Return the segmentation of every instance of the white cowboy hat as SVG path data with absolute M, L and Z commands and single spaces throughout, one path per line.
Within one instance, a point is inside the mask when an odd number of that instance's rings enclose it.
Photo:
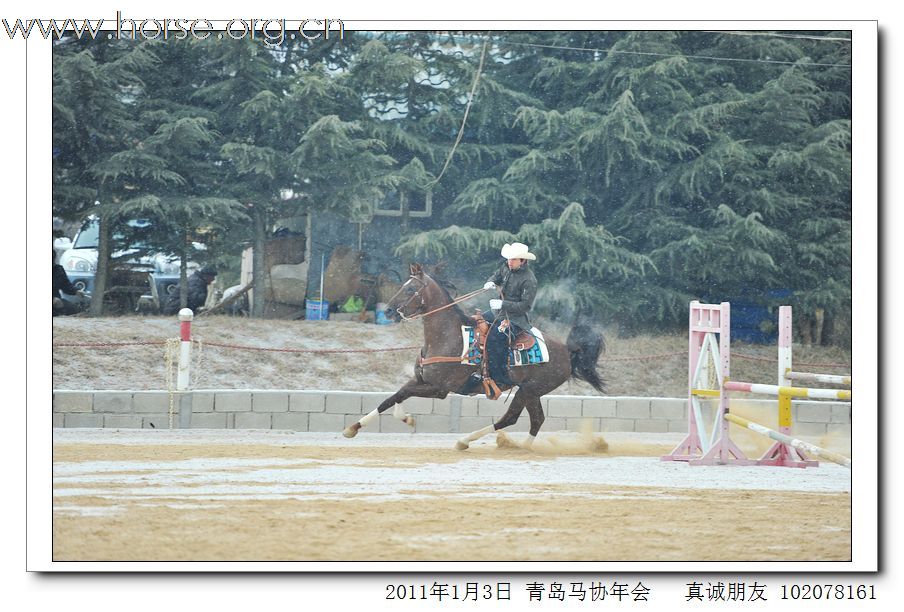
M 529 247 L 523 243 L 515 242 L 516 243 L 506 244 L 501 248 L 501 255 L 506 259 L 519 259 L 536 260 L 536 256 L 529 252 Z

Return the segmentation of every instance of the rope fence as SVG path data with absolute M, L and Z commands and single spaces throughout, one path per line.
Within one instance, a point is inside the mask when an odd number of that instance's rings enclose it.
M 370 349 L 305 349 L 283 348 L 255 347 L 205 341 L 205 346 L 231 349 L 257 351 L 293 353 L 311 353 L 315 354 L 344 353 L 369 353 L 412 350 L 421 348 L 421 345 L 415 345 L 399 347 L 378 348 Z
M 352 354 L 394 352 L 420 349 L 421 345 L 364 349 L 309 349 L 260 347 L 199 340 L 192 341 L 199 345 L 228 349 L 267 352 L 310 354 Z M 95 343 L 53 342 L 53 347 L 67 347 L 90 348 L 115 349 L 136 346 L 162 346 L 166 344 L 167 340 L 157 341 L 110 342 Z M 603 356 L 602 361 L 609 362 L 648 361 L 688 356 L 686 351 L 673 352 L 633 356 Z M 843 368 L 850 369 L 851 363 L 814 363 L 796 362 L 795 365 L 817 368 Z M 762 357 L 742 354 L 733 352 L 731 356 L 741 359 L 771 363 L 777 363 L 777 358 Z
M 133 346 L 141 346 L 156 345 L 160 346 L 164 345 L 169 341 L 165 340 L 159 341 L 147 341 L 125 342 L 113 342 L 91 343 L 61 342 L 55 342 L 51 345 L 55 348 L 60 347 L 100 348 L 117 348 Z
M 851 363 L 808 363 L 795 361 L 795 366 L 801 366 L 821 368 L 842 368 L 851 369 Z M 760 357 L 741 354 L 740 353 L 732 352 L 732 358 L 738 357 L 737 358 L 749 360 L 773 363 L 777 363 L 777 358 Z

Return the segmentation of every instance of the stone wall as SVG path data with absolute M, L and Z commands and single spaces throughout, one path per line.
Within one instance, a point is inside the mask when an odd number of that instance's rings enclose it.
M 171 396 L 165 391 L 76 391 L 58 390 L 53 392 L 53 426 L 70 428 L 142 428 L 169 429 L 171 417 L 173 428 L 238 429 L 273 429 L 299 431 L 338 432 L 378 406 L 391 392 L 367 392 L 272 390 L 196 390 Z M 545 415 L 544 431 L 587 431 L 609 431 L 666 433 L 687 431 L 686 399 L 676 398 L 611 397 L 550 395 L 542 399 Z M 412 398 L 403 403 L 404 409 L 416 417 L 415 432 L 438 433 L 470 432 L 490 424 L 503 414 L 506 394 L 495 402 L 480 396 L 466 397 L 451 395 L 444 399 Z M 829 433 L 851 436 L 851 404 L 847 402 L 794 401 L 792 410 L 795 435 L 817 436 Z M 776 400 L 732 400 L 740 407 L 735 411 L 747 417 L 751 409 L 772 417 L 761 420 L 764 425 L 775 427 Z M 390 408 L 368 431 L 410 432 L 411 428 L 392 416 Z M 526 410 L 511 431 L 528 431 L 529 421 Z

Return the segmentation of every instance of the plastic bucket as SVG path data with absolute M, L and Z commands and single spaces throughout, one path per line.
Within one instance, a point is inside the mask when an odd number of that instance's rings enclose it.
M 329 301 L 325 300 L 306 300 L 306 320 L 329 320 Z
M 384 325 L 391 324 L 394 322 L 389 318 L 385 315 L 386 303 L 377 303 L 375 307 L 375 323 L 378 325 Z

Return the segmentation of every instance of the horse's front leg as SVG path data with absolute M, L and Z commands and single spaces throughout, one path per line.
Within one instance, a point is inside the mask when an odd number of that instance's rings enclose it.
M 460 439 L 456 443 L 456 449 L 461 450 L 465 450 L 469 447 L 470 443 L 494 431 L 497 431 L 515 424 L 525 407 L 526 402 L 525 397 L 520 389 L 515 395 L 508 409 L 502 417 L 495 423 L 478 430 Z
M 411 427 L 415 427 L 415 420 L 413 416 L 405 412 L 400 403 L 411 397 L 441 398 L 446 396 L 447 392 L 413 378 L 394 394 L 385 400 L 376 408 L 356 422 L 349 426 L 343 431 L 343 435 L 348 438 L 354 437 L 362 427 L 366 426 L 390 407 L 395 406 L 393 415 Z

